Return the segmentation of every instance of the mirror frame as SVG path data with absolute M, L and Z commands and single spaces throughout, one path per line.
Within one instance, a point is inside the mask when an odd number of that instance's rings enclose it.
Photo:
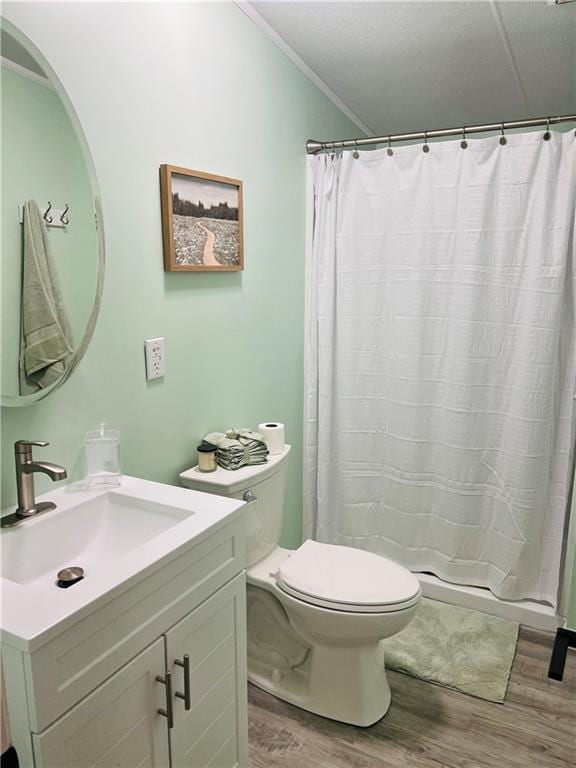
M 92 155 L 82 126 L 73 105 L 56 73 L 37 46 L 18 28 L 4 16 L 0 15 L 0 23 L 3 29 L 20 43 L 39 63 L 60 99 L 77 138 L 81 153 L 84 160 L 92 192 L 97 240 L 97 274 L 93 305 L 81 340 L 70 364 L 60 379 L 51 386 L 28 395 L 11 395 L 1 394 L 0 403 L 1 407 L 21 407 L 33 405 L 55 391 L 64 384 L 79 365 L 89 345 L 93 335 L 101 306 L 105 271 L 105 236 L 100 191 Z

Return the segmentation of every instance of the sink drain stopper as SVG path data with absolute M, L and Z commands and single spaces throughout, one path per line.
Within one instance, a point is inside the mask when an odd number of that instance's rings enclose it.
M 61 588 L 68 588 L 84 578 L 84 568 L 77 566 L 70 566 L 72 567 L 67 567 L 59 571 L 57 575 L 57 586 Z

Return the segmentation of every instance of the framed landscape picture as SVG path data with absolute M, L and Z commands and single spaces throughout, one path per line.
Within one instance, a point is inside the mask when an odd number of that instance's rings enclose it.
M 160 169 L 164 262 L 165 270 L 170 272 L 187 271 L 243 271 L 242 183 L 238 180 L 165 164 Z

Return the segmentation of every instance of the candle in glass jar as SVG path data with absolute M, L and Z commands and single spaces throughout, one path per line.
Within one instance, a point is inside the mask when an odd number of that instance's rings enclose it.
M 217 469 L 216 455 L 217 449 L 215 445 L 205 442 L 204 442 L 197 446 L 198 466 L 199 471 L 204 472 L 211 472 Z

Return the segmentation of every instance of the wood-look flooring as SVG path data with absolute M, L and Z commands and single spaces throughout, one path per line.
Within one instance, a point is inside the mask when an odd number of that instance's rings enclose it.
M 563 682 L 556 682 L 546 678 L 554 635 L 522 628 L 505 704 L 495 704 L 484 701 L 392 671 L 388 671 L 393 703 L 388 713 L 380 722 L 366 729 L 341 724 L 309 713 L 283 702 L 253 686 L 249 690 L 250 768 L 576 768 L 576 652 L 569 652 Z

